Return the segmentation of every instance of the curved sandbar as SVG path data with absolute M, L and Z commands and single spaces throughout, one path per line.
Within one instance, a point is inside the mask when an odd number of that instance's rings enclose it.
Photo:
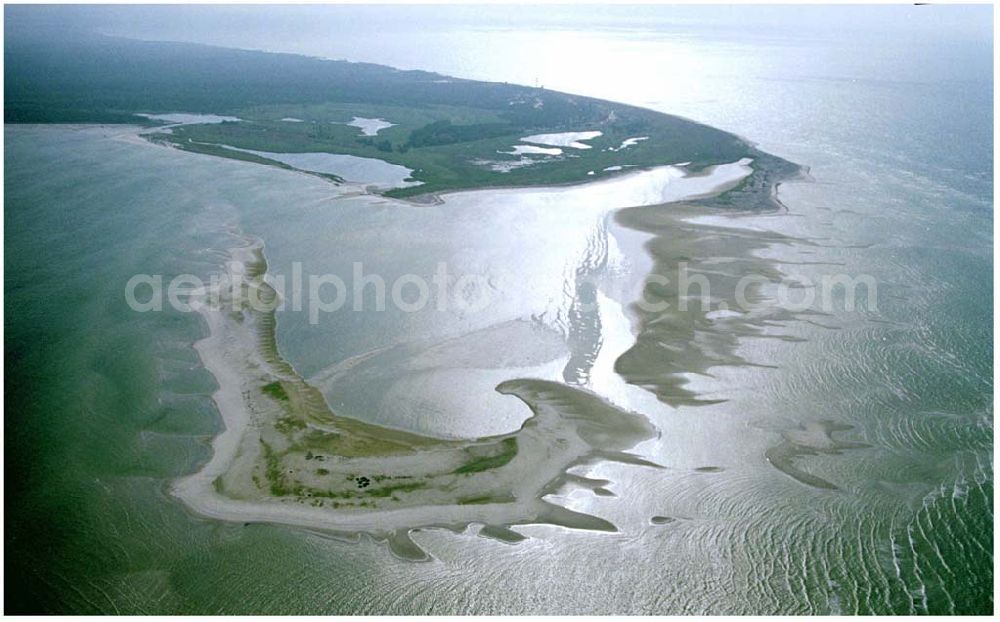
M 262 242 L 247 236 L 245 245 L 231 250 L 227 282 L 195 303 L 209 325 L 210 335 L 195 345 L 206 367 L 220 382 L 214 397 L 227 428 L 214 442 L 214 456 L 202 470 L 177 482 L 172 491 L 199 515 L 238 522 L 273 522 L 343 533 L 363 532 L 389 541 L 398 554 L 416 559 L 425 556 L 407 538 L 410 529 L 432 526 L 459 528 L 475 523 L 489 526 L 482 535 L 515 542 L 519 536 L 507 528 L 517 524 L 546 523 L 586 529 L 615 530 L 608 521 L 557 506 L 543 499 L 569 482 L 598 491 L 608 482 L 566 473 L 572 467 L 606 460 L 656 466 L 626 450 L 657 434 L 646 418 L 617 408 L 593 393 L 543 379 L 513 379 L 499 384 L 497 391 L 521 400 L 533 413 L 520 428 L 502 435 L 464 440 L 444 440 L 374 425 L 336 415 L 315 388 L 304 381 L 279 353 L 275 340 L 275 291 L 265 282 L 266 266 Z M 660 167 L 590 184 L 551 191 L 604 193 L 611 206 L 663 203 L 734 184 L 751 172 L 747 161 L 716 167 L 704 175 L 687 176 L 674 167 Z

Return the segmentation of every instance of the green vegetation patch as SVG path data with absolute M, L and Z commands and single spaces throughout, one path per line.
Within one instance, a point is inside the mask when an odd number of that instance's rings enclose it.
M 456 501 L 460 505 L 478 505 L 498 503 L 507 503 L 512 502 L 515 500 L 513 496 L 509 495 L 475 495 L 477 496 L 461 497 Z
M 263 454 L 265 461 L 265 475 L 269 485 L 271 496 L 280 497 L 289 495 L 292 491 L 288 488 L 284 472 L 282 468 L 280 458 L 270 445 L 262 439 L 260 439 Z
M 289 397 L 286 391 L 280 382 L 281 381 L 275 381 L 261 387 L 261 390 L 267 395 L 279 401 L 288 401 Z
M 409 483 L 393 484 L 371 490 L 368 494 L 373 497 L 388 497 L 397 492 L 402 493 L 411 492 L 426 487 L 426 483 L 422 482 L 411 482 Z
M 509 124 L 501 123 L 456 125 L 448 119 L 443 119 L 426 125 L 411 132 L 407 143 L 407 147 L 421 147 L 453 144 L 503 136 L 510 134 L 512 129 Z
M 506 465 L 514 458 L 518 450 L 516 438 L 511 437 L 503 440 L 499 445 L 500 449 L 500 453 L 475 458 L 460 467 L 453 472 L 456 474 L 466 474 L 484 471 L 498 468 Z

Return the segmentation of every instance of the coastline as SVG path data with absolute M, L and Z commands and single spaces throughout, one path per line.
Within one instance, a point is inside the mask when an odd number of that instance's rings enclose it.
M 8 9 L 5 163 L 8 536 L 8 609 L 15 613 L 354 615 L 982 614 L 995 608 L 994 232 L 994 14 L 984 7 L 633 7 L 478 9 L 455 7 Z M 293 154 L 350 154 L 405 165 L 426 186 L 385 193 L 292 168 L 334 172 L 352 180 L 383 180 Z M 229 270 L 254 272 L 285 301 L 274 314 L 231 311 L 191 285 L 213 286 Z M 653 207 L 627 185 L 675 162 L 682 200 Z M 755 156 L 756 175 L 698 195 L 679 176 L 704 179 L 708 167 Z M 589 444 L 606 419 L 635 429 L 631 448 L 607 451 Z M 521 138 L 580 133 L 604 132 L 585 148 L 532 146 Z M 207 156 L 194 158 L 131 134 L 135 125 Z M 288 162 L 288 168 L 252 155 L 224 157 L 214 145 L 231 145 Z M 183 479 L 190 481 L 191 505 L 173 493 Z M 203 313 L 177 305 L 183 304 L 205 296 Z M 196 118 L 202 127 L 159 128 Z
M 367 533 L 388 543 L 395 553 L 409 559 L 426 559 L 407 536 L 411 530 L 433 527 L 464 529 L 473 523 L 487 526 L 484 536 L 503 534 L 505 540 L 518 540 L 511 525 L 546 523 L 581 529 L 615 530 L 614 526 L 602 519 L 554 505 L 543 498 L 571 481 L 578 484 L 588 479 L 568 472 L 570 468 L 602 461 L 616 461 L 650 467 L 656 465 L 625 450 L 656 433 L 645 416 L 624 412 L 593 393 L 544 380 L 512 380 L 501 384 L 496 390 L 518 397 L 533 412 L 520 429 L 500 436 L 456 441 L 427 440 L 423 451 L 453 452 L 458 448 L 518 437 L 518 459 L 532 459 L 531 443 L 552 444 L 537 438 L 537 427 L 578 439 L 553 462 L 550 458 L 529 460 L 530 468 L 514 459 L 507 479 L 516 483 L 501 503 L 436 503 L 432 494 L 425 504 L 418 493 L 403 498 L 404 507 L 353 508 L 349 509 L 317 508 L 265 498 L 231 498 L 221 493 L 219 481 L 228 475 L 241 454 L 254 451 L 244 440 L 248 430 L 276 414 L 266 398 L 253 392 L 264 384 L 265 378 L 255 377 L 234 361 L 251 360 L 258 376 L 261 368 L 278 364 L 284 376 L 294 372 L 275 350 L 273 317 L 262 324 L 267 334 L 256 339 L 250 351 L 229 335 L 226 315 L 206 304 L 197 306 L 210 330 L 207 336 L 194 345 L 205 366 L 220 384 L 213 397 L 226 429 L 213 440 L 213 457 L 200 470 L 175 482 L 170 491 L 197 515 L 233 522 L 273 522 L 338 533 Z M 626 205 L 672 205 L 687 198 L 703 197 L 739 183 L 753 172 L 747 161 L 709 168 L 703 175 L 691 176 L 674 167 L 663 167 L 658 171 L 636 171 L 584 184 L 592 190 L 602 187 Z M 246 245 L 231 249 L 232 260 L 228 265 L 233 274 L 254 274 L 263 260 L 263 243 L 247 238 Z M 597 440 L 581 437 L 581 420 L 592 426 L 598 421 L 618 420 Z M 650 178 L 652 174 L 661 180 L 653 196 L 647 187 L 622 196 L 617 187 Z M 510 194 L 525 191 L 506 188 L 501 190 L 465 191 Z M 566 418 L 565 405 L 569 403 L 582 410 Z M 563 192 L 563 188 L 530 188 L 532 192 Z M 268 352 L 262 354 L 255 343 L 269 343 Z M 376 427 L 354 420 L 348 427 Z M 322 424 L 335 427 L 345 422 L 336 419 Z M 396 430 L 414 443 L 412 434 Z M 554 398 L 560 407 L 549 405 Z M 223 484 L 228 494 L 231 483 Z M 623 429 L 627 438 L 618 438 Z M 263 281 L 264 271 L 256 275 Z

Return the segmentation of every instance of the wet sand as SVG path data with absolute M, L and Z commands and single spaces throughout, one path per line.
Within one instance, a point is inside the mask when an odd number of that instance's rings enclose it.
M 547 502 L 544 497 L 581 478 L 568 472 L 571 468 L 609 460 L 650 468 L 657 465 L 626 450 L 657 433 L 645 416 L 624 410 L 600 395 L 612 388 L 649 398 L 640 387 L 626 388 L 612 370 L 615 357 L 628 346 L 629 322 L 622 307 L 629 301 L 615 302 L 605 297 L 600 308 L 608 325 L 619 324 L 613 344 L 584 365 L 597 370 L 582 380 L 572 378 L 572 354 L 561 379 L 511 379 L 496 385 L 497 393 L 517 397 L 532 413 L 519 428 L 494 437 L 450 440 L 423 436 L 341 417 L 330 411 L 320 393 L 302 379 L 277 351 L 274 314 L 241 309 L 238 314 L 207 302 L 198 306 L 211 331 L 196 347 L 204 363 L 220 383 L 214 398 L 227 428 L 213 443 L 214 456 L 199 472 L 178 481 L 172 491 L 199 515 L 237 522 L 274 522 L 340 533 L 365 533 L 387 541 L 397 555 L 418 560 L 427 557 L 408 537 L 410 530 L 438 526 L 460 529 L 472 523 L 491 526 L 483 536 L 507 535 L 512 525 L 547 523 L 582 529 L 615 530 L 610 522 Z M 609 215 L 614 207 L 657 204 L 710 194 L 713 188 L 729 187 L 751 173 L 747 162 L 738 162 L 691 177 L 672 167 L 638 171 L 590 184 L 562 188 L 468 192 L 445 196 L 445 210 L 449 201 L 475 200 L 486 210 L 493 203 L 528 194 L 542 206 L 551 199 L 572 200 L 575 194 L 605 205 Z M 266 288 L 263 243 L 247 235 L 243 246 L 231 249 L 230 274 L 243 274 L 250 287 Z M 304 470 L 305 460 L 314 460 L 313 449 L 304 456 L 300 445 L 306 433 L 293 430 L 307 430 L 309 443 L 325 433 L 339 449 L 322 456 L 326 462 L 314 471 L 341 480 L 331 488 Z M 500 465 L 464 473 L 461 460 L 493 456 L 505 442 L 516 442 L 516 455 Z M 383 479 L 405 483 L 371 488 L 387 494 L 368 496 L 353 489 L 352 474 L 375 472 Z M 274 470 L 266 467 L 278 461 L 294 481 L 287 490 L 276 488 Z M 279 384 L 284 398 L 277 400 L 265 388 Z M 607 488 L 594 484 L 593 494 L 607 494 Z

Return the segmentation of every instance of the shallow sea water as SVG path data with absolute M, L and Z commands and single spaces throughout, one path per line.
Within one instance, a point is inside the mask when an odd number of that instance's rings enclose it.
M 615 375 L 611 355 L 628 348 L 634 324 L 625 308 L 651 264 L 640 251 L 648 238 L 607 218 L 611 193 L 571 217 L 539 192 L 529 213 L 505 206 L 504 192 L 473 202 L 457 194 L 452 205 L 399 207 L 365 197 L 333 198 L 330 185 L 310 176 L 135 144 L 104 128 L 6 128 L 6 369 L 7 505 L 8 606 L 89 612 L 558 613 L 911 613 L 991 610 L 993 577 L 992 122 L 989 47 L 944 37 L 916 45 L 923 20 L 915 19 L 890 42 L 861 31 L 834 41 L 762 20 L 758 31 L 718 29 L 701 18 L 630 21 L 611 12 L 600 29 L 589 23 L 551 33 L 516 23 L 497 28 L 468 17 L 444 22 L 451 34 L 428 31 L 391 41 L 365 60 L 531 83 L 522 66 L 543 74 L 545 85 L 664 109 L 733 131 L 811 169 L 812 180 L 782 185 L 786 213 L 700 219 L 707 249 L 724 242 L 732 230 L 781 233 L 788 241 L 763 245 L 757 257 L 787 275 L 871 274 L 878 282 L 878 307 L 779 321 L 740 343 L 736 352 L 751 363 L 691 375 L 688 388 L 719 403 L 670 407 Z M 281 526 L 229 524 L 197 519 L 165 493 L 168 482 L 203 463 L 219 423 L 209 397 L 215 385 L 189 346 L 203 330 L 195 314 L 134 314 L 123 305 L 122 284 L 135 272 L 207 275 L 218 268 L 234 228 L 263 236 L 273 270 L 286 273 L 295 260 L 312 269 L 350 275 L 352 257 L 363 257 L 365 272 L 433 274 L 438 261 L 488 275 L 522 294 L 491 309 L 485 320 L 453 314 L 335 314 L 316 327 L 295 313 L 279 316 L 279 347 L 345 413 L 441 435 L 505 429 L 523 417 L 519 406 L 487 391 L 497 367 L 483 366 L 480 383 L 459 384 L 434 361 L 497 355 L 488 338 L 441 352 L 440 343 L 531 311 L 566 308 L 562 286 L 603 234 L 615 285 L 599 291 L 602 348 L 566 375 L 570 351 L 539 344 L 499 362 L 581 382 L 648 415 L 661 435 L 635 449 L 667 469 L 601 464 L 588 474 L 613 480 L 613 498 L 566 490 L 560 503 L 614 521 L 616 535 L 541 526 L 517 528 L 530 538 L 514 547 L 466 533 L 426 530 L 413 538 L 436 558 L 425 565 L 400 561 L 376 542 L 352 544 Z M 295 40 L 315 54 L 337 56 L 351 40 L 329 36 L 340 21 L 332 18 Z M 337 362 L 403 342 L 365 377 L 332 374 Z M 791 455 L 792 464 L 837 485 L 837 491 L 806 485 L 771 463 Z M 621 63 L 649 68 L 649 81 L 628 82 Z M 504 241 L 513 237 L 538 254 L 510 257 Z M 930 18 L 946 34 L 964 22 Z M 515 62 L 526 49 L 538 58 L 533 65 Z M 414 408 L 414 394 L 434 397 Z M 437 48 L 418 43 L 439 34 Z M 801 446 L 831 448 L 802 455 Z

